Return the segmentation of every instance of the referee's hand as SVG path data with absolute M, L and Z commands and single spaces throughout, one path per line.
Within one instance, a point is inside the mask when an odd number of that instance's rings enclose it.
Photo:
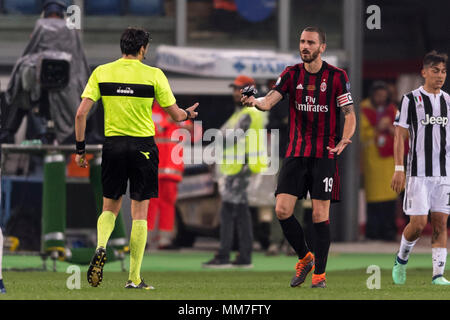
M 391 181 L 391 188 L 398 194 L 402 192 L 405 187 L 405 183 L 406 179 L 405 176 L 405 172 L 399 171 L 395 171 L 393 177 Z
M 196 103 L 190 107 L 185 110 L 189 110 L 190 114 L 190 119 L 193 119 L 197 117 L 198 113 L 199 112 L 195 112 L 195 110 L 198 106 L 199 104 L 198 102 Z
M 78 166 L 82 168 L 87 168 L 88 166 L 88 162 L 86 158 L 86 153 L 82 154 L 76 154 L 75 161 Z

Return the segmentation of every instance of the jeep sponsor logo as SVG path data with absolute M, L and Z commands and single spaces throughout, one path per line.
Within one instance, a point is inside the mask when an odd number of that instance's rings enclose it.
M 422 125 L 430 125 L 428 124 L 435 125 L 441 125 L 442 127 L 446 126 L 448 122 L 448 118 L 439 116 L 438 117 L 432 116 L 431 117 L 428 113 L 427 115 L 426 113 L 425 118 L 420 121 Z
M 299 103 L 295 100 L 295 105 L 296 109 L 300 111 L 315 112 L 328 112 L 328 105 L 323 105 L 315 104 L 316 100 L 316 98 L 310 96 L 306 96 L 306 103 Z

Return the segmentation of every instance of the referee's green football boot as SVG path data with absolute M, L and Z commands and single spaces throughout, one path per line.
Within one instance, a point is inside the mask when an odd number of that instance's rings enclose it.
M 87 274 L 87 279 L 89 283 L 92 287 L 97 287 L 101 282 L 103 278 L 103 268 L 106 261 L 106 252 L 105 248 L 101 247 L 99 247 L 95 252 L 93 257 L 92 258 Z
M 397 257 L 396 255 L 394 266 L 392 270 L 392 277 L 394 284 L 398 284 L 400 285 L 405 284 L 406 280 L 406 270 L 407 264 L 405 263 L 403 264 L 399 262 Z
M 441 275 L 440 276 L 434 277 L 433 281 L 432 279 L 432 284 L 437 285 L 450 285 L 450 281 L 449 281 L 446 279 Z

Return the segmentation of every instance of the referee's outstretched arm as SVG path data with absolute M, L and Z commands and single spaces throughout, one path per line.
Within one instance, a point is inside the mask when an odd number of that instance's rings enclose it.
M 77 111 L 75 122 L 75 131 L 76 137 L 77 147 L 76 163 L 81 167 L 87 167 L 88 164 L 85 158 L 85 136 L 86 122 L 87 116 L 89 112 L 94 104 L 93 100 L 89 98 L 83 98 Z M 198 102 L 193 105 L 185 110 L 179 108 L 176 103 L 168 107 L 163 108 L 170 115 L 173 120 L 178 122 L 196 118 L 199 113 L 194 110 L 198 107 L 199 103 Z
M 164 110 L 170 115 L 173 120 L 178 122 L 196 118 L 198 114 L 199 113 L 194 110 L 198 107 L 199 103 L 198 102 L 193 105 L 185 110 L 179 107 L 176 103 L 168 107 L 164 107 L 163 110 Z

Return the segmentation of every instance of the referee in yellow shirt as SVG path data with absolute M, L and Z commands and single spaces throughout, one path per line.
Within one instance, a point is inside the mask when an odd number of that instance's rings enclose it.
M 198 102 L 185 110 L 178 107 L 166 77 L 160 69 L 148 66 L 141 62 L 148 50 L 150 37 L 146 30 L 135 28 L 128 28 L 123 32 L 120 42 L 122 58 L 110 63 L 98 66 L 91 75 L 82 95 L 82 100 L 77 112 L 75 121 L 77 164 L 81 167 L 87 167 L 85 152 L 85 138 L 86 118 L 95 101 L 102 98 L 105 122 L 105 140 L 102 153 L 103 210 L 97 221 L 97 248 L 90 265 L 87 276 L 90 285 L 96 287 L 101 283 L 103 276 L 103 269 L 106 259 L 106 246 L 122 203 L 122 195 L 126 193 L 128 180 L 130 183 L 131 213 L 133 221 L 130 239 L 130 265 L 129 278 L 124 288 L 154 289 L 145 283 L 140 276 L 140 270 L 147 238 L 147 214 L 150 198 L 158 197 L 158 150 L 154 141 L 155 128 L 151 117 L 152 113 L 151 106 L 155 98 L 175 122 L 196 118 Z

